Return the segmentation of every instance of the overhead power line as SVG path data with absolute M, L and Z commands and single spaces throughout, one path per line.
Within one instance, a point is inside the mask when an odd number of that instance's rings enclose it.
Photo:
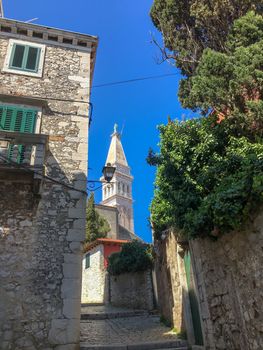
M 62 182 L 46 175 L 38 171 L 31 169 L 26 166 L 22 164 L 18 164 L 2 154 L 0 154 L 0 159 L 2 159 L 6 164 L 10 164 L 14 166 L 16 168 L 20 168 L 26 171 L 27 172 L 32 173 L 36 175 L 41 177 L 41 178 L 54 183 L 62 186 L 70 190 L 77 191 L 87 196 L 90 194 L 86 191 L 77 189 L 74 187 L 64 182 Z M 93 183 L 94 185 L 90 191 L 95 191 L 101 188 L 105 185 L 105 183 L 100 181 L 94 180 L 87 180 L 87 186 L 89 183 Z M 100 185 L 96 187 L 96 183 L 100 183 Z
M 93 88 L 96 88 L 110 86 L 122 84 L 132 83 L 134 82 L 146 80 L 155 79 L 171 76 L 175 76 L 181 74 L 179 73 L 168 73 L 170 74 L 166 74 L 151 76 L 141 77 L 132 79 L 119 81 L 106 83 L 101 84 L 93 85 Z

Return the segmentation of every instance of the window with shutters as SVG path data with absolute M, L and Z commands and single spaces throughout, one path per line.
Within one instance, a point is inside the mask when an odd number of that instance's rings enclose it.
M 10 39 L 6 58 L 3 71 L 19 74 L 24 74 L 32 76 L 41 77 L 43 72 L 44 55 L 45 51 L 45 47 L 44 45 L 16 40 Z
M 0 130 L 19 132 L 28 133 L 34 133 L 35 129 L 36 122 L 38 110 L 23 108 L 24 107 L 5 105 L 0 105 Z M 17 145 L 18 150 L 17 155 L 15 161 L 18 163 L 22 163 L 24 158 L 24 146 L 20 145 Z M 8 151 L 8 158 L 14 160 L 13 157 L 14 146 L 10 144 Z

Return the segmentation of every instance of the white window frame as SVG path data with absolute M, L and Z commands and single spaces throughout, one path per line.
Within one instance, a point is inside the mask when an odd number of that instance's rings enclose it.
M 20 40 L 10 39 L 4 64 L 2 71 L 5 72 L 34 77 L 39 77 L 40 79 L 43 75 L 44 60 L 45 56 L 45 52 L 46 46 L 42 44 L 40 44 L 33 42 L 24 41 Z M 37 72 L 33 72 L 22 70 L 10 68 L 10 61 L 14 44 L 22 45 L 26 45 L 39 48 L 40 50 L 40 55 L 39 59 L 38 70 Z

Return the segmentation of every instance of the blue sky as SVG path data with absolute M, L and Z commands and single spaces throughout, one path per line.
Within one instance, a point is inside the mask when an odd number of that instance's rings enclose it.
M 73 1 L 65 0 L 4 0 L 5 17 L 25 21 L 36 17 L 40 18 L 35 23 L 99 36 L 99 44 L 93 84 L 97 85 L 105 83 L 163 74 L 175 73 L 179 72 L 167 63 L 157 64 L 156 57 L 160 56 L 157 47 L 151 43 L 151 32 L 161 41 L 160 36 L 152 24 L 149 13 L 153 0 L 77 0 Z M 112 132 L 114 123 L 118 124 L 120 129 L 124 126 L 122 141 L 128 162 L 131 167 L 134 178 L 133 190 L 135 226 L 136 233 L 146 241 L 151 241 L 151 233 L 148 225 L 149 207 L 153 194 L 153 186 L 155 169 L 148 166 L 145 160 L 149 147 L 158 150 L 158 132 L 156 126 L 167 122 L 168 114 L 173 118 L 179 118 L 183 113 L 189 116 L 189 111 L 183 111 L 177 97 L 178 84 L 180 78 L 179 74 L 174 76 L 120 85 L 97 88 L 93 88 L 91 100 L 94 106 L 93 120 L 90 128 L 89 151 L 89 179 L 98 179 L 101 175 L 101 170 L 105 162 Z M 102 195 L 98 190 L 95 198 L 98 203 Z

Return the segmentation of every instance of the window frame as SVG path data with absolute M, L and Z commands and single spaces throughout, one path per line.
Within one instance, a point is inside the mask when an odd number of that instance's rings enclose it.
M 14 39 L 10 39 L 4 64 L 3 71 L 4 72 L 12 73 L 22 75 L 24 75 L 41 78 L 43 74 L 43 70 L 46 46 L 42 44 L 38 44 L 38 43 L 19 40 Z M 13 59 L 14 55 L 15 47 L 17 45 L 21 45 L 25 47 L 28 55 L 28 51 L 30 47 L 36 48 L 40 50 L 38 52 L 38 56 L 37 60 L 38 66 L 36 71 L 28 70 L 24 68 L 15 68 L 11 66 L 11 63 Z M 24 62 L 25 60 L 25 56 L 23 60 Z
M 90 268 L 91 264 L 91 260 L 90 262 L 91 258 L 90 260 L 91 254 L 89 253 L 88 252 L 85 256 L 85 269 L 86 269 Z
M 0 100 L 0 107 L 13 109 L 15 110 L 28 111 L 35 112 L 35 118 L 33 131 L 29 133 L 35 134 L 39 134 L 41 130 L 42 112 L 42 108 L 39 107 L 34 105 L 30 105 L 18 103 L 8 103 L 4 101 Z M 35 144 L 32 147 L 31 159 L 31 163 L 29 163 L 33 166 L 34 165 L 33 160 L 35 156 L 36 148 Z M 17 131 L 9 130 L 7 131 L 14 132 L 25 132 L 23 131 Z

